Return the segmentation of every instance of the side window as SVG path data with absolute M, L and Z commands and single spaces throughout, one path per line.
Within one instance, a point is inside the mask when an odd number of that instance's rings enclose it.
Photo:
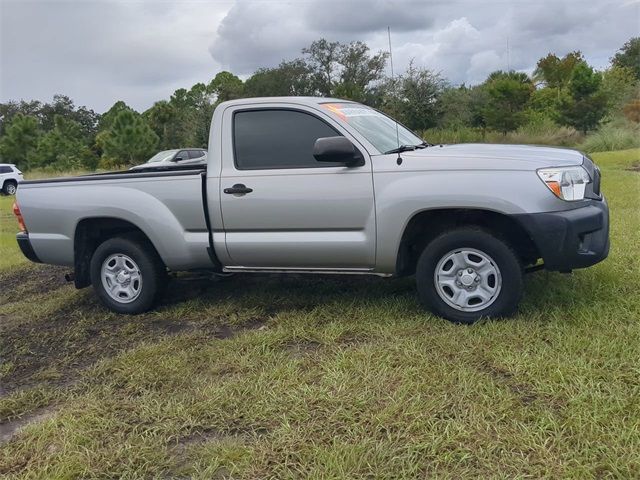
M 203 157 L 205 153 L 201 150 L 190 150 L 189 153 L 189 158 L 192 159 L 198 159 Z
M 12 173 L 12 171 L 11 167 L 5 166 L 0 166 L 0 174 L 3 174 Z
M 189 156 L 188 151 L 184 150 L 183 151 L 179 151 L 174 158 L 174 160 L 178 161 L 178 162 L 186 160 L 190 159 L 189 158 Z
M 335 166 L 339 164 L 317 162 L 313 156 L 313 147 L 317 139 L 323 137 L 342 136 L 336 130 L 323 121 L 313 115 L 298 111 L 290 110 L 266 110 L 239 111 L 234 114 L 233 135 L 236 167 L 241 170 L 258 169 L 275 169 Z

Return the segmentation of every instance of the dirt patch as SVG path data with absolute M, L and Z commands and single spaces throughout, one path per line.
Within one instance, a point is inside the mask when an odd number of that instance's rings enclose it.
M 21 269 L 16 272 L 4 273 L 0 278 L 0 284 L 2 287 L 0 290 L 0 305 L 20 301 L 33 295 L 48 293 L 66 286 L 73 288 L 70 283 L 65 280 L 64 275 L 69 272 L 69 268 L 67 267 L 37 265 L 26 269 Z
M 178 438 L 177 442 L 168 446 L 168 452 L 174 461 L 175 467 L 179 470 L 189 465 L 189 450 L 194 447 L 212 442 L 237 441 L 244 443 L 252 442 L 257 438 L 267 434 L 268 430 L 265 428 L 239 428 L 222 431 L 212 428 L 206 428 L 192 432 L 188 435 Z M 215 478 L 228 478 L 229 472 L 223 467 L 216 472 Z M 172 473 L 168 473 L 166 478 L 192 478 L 189 476 L 181 477 L 177 477 Z
M 258 428 L 233 428 L 222 431 L 214 428 L 206 428 L 197 430 L 185 436 L 178 438 L 177 442 L 173 448 L 174 450 L 185 450 L 190 446 L 204 443 L 212 441 L 222 441 L 228 439 L 251 439 L 268 434 L 267 428 Z
M 635 161 L 637 162 L 633 162 L 631 166 L 626 169 L 628 171 L 636 172 L 640 172 L 640 161 Z
M 9 395 L 19 390 L 40 386 L 50 386 L 67 389 L 75 386 L 83 371 L 102 359 L 112 357 L 143 342 L 153 342 L 172 335 L 192 334 L 213 339 L 229 339 L 241 331 L 266 329 L 268 320 L 284 312 L 313 310 L 326 298 L 332 300 L 341 296 L 358 297 L 375 296 L 375 286 L 386 281 L 375 278 L 354 278 L 346 276 L 262 275 L 240 275 L 212 280 L 210 276 L 181 275 L 171 281 L 162 303 L 155 311 L 140 316 L 124 316 L 114 315 L 101 306 L 90 289 L 79 291 L 63 306 L 34 318 L 23 312 L 28 312 L 29 296 L 62 288 L 74 289 L 64 281 L 64 273 L 69 270 L 61 267 L 38 266 L 21 269 L 1 276 L 4 296 L 0 295 L 0 302 L 24 302 L 24 309 L 18 308 L 22 303 L 12 303 L 8 308 L 16 313 L 0 313 L 0 357 L 5 365 L 0 379 L 3 389 L 2 396 Z M 243 308 L 223 315 L 199 314 L 191 308 L 183 316 L 175 313 L 181 302 L 195 301 L 204 305 L 225 302 L 231 297 L 241 299 L 246 297 Z M 318 345 L 309 344 L 290 347 L 293 355 L 309 355 Z M 242 319 L 245 308 L 249 310 L 259 310 L 260 314 Z M 357 339 L 344 339 L 349 344 Z
M 303 342 L 295 342 L 289 343 L 285 345 L 285 349 L 292 357 L 297 358 L 301 358 L 306 356 L 311 355 L 318 351 L 322 347 L 321 343 L 314 341 L 307 341 Z
M 56 409 L 51 406 L 48 407 L 40 408 L 26 415 L 24 415 L 16 419 L 1 423 L 0 424 L 0 445 L 1 445 L 9 441 L 28 425 L 42 422 L 52 417 L 55 413 Z
M 533 386 L 523 382 L 519 382 L 516 378 L 514 374 L 501 367 L 494 364 L 486 360 L 480 361 L 480 370 L 490 376 L 497 383 L 502 385 L 508 389 L 519 399 L 522 404 L 526 406 L 541 402 L 555 410 L 559 409 L 561 406 L 557 399 L 541 394 L 535 390 Z
M 4 396 L 19 389 L 42 385 L 61 387 L 73 386 L 81 372 L 102 359 L 114 356 L 141 343 L 161 339 L 162 337 L 193 332 L 201 336 L 222 340 L 231 338 L 240 331 L 262 328 L 267 318 L 255 318 L 242 325 L 232 327 L 221 323 L 225 321 L 222 317 L 214 320 L 219 324 L 201 323 L 176 319 L 156 319 L 149 321 L 139 317 L 122 317 L 109 323 L 97 323 L 91 326 L 82 326 L 87 317 L 80 315 L 73 315 L 63 311 L 40 322 L 34 327 L 20 325 L 4 334 L 3 343 L 0 347 L 0 357 L 14 365 L 2 378 Z

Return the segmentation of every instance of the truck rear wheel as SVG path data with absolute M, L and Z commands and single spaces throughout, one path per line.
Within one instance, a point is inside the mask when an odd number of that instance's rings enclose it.
M 134 236 L 110 238 L 98 246 L 92 257 L 90 265 L 90 274 L 93 287 L 102 303 L 112 311 L 123 314 L 139 314 L 152 308 L 166 281 L 166 268 L 149 242 Z
M 470 324 L 483 317 L 504 317 L 512 315 L 516 310 L 523 292 L 523 272 L 521 262 L 513 251 L 505 242 L 493 235 L 480 229 L 468 228 L 461 228 L 443 233 L 428 244 L 418 260 L 416 271 L 417 288 L 421 302 L 435 314 L 454 322 Z

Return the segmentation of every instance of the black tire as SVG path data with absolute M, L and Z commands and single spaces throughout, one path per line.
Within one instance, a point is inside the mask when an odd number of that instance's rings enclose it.
M 2 191 L 5 195 L 15 195 L 15 194 L 17 190 L 17 183 L 14 181 L 9 180 L 4 183 Z
M 133 235 L 108 239 L 98 246 L 91 259 L 90 266 L 90 276 L 93 287 L 100 301 L 109 309 L 119 314 L 139 314 L 151 309 L 163 291 L 167 280 L 166 268 L 153 247 L 146 239 Z M 125 255 L 135 262 L 141 279 L 140 290 L 134 300 L 124 303 L 115 299 L 107 292 L 102 279 L 102 272 L 103 262 L 113 255 Z
M 508 317 L 516 311 L 523 293 L 523 270 L 521 262 L 518 257 L 509 245 L 501 239 L 492 234 L 478 228 L 465 227 L 445 232 L 434 239 L 426 246 L 417 263 L 416 274 L 417 289 L 421 303 L 428 309 L 437 315 L 455 323 L 471 324 L 481 318 Z M 501 277 L 501 288 L 492 301 L 487 307 L 477 311 L 465 311 L 455 308 L 445 301 L 438 292 L 435 277 L 435 272 L 439 262 L 454 250 L 466 248 L 476 250 L 489 256 L 497 267 Z

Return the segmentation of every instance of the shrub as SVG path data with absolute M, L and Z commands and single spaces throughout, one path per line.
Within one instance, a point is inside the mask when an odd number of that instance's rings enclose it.
M 588 153 L 628 149 L 640 147 L 640 126 L 629 123 L 621 124 L 612 123 L 602 127 L 597 131 L 589 135 L 580 146 L 580 149 Z
M 640 99 L 636 99 L 631 101 L 626 105 L 624 106 L 623 111 L 626 118 L 631 121 L 636 123 L 640 123 Z
M 584 136 L 571 127 L 561 127 L 548 118 L 539 118 L 536 122 L 529 123 L 519 128 L 517 131 L 508 133 L 502 143 L 512 143 L 550 145 L 567 146 L 575 146 L 583 140 Z

